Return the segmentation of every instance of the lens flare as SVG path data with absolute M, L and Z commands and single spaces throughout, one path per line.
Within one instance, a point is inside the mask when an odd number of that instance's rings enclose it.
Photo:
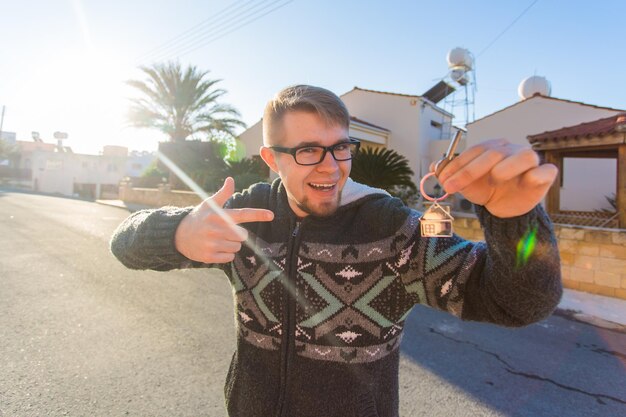
M 157 157 L 182 181 L 194 192 L 199 196 L 232 228 L 236 228 L 236 225 L 224 209 L 211 200 L 209 195 L 199 186 L 180 168 L 177 165 L 161 152 L 157 152 Z M 243 244 L 251 249 L 258 258 L 259 258 L 269 267 L 270 271 L 278 271 L 283 273 L 254 243 L 250 237 Z M 296 289 L 294 283 L 287 279 L 283 275 L 283 282 L 286 288 L 304 310 L 312 308 L 307 301 L 302 297 L 297 295 Z
M 525 266 L 530 258 L 534 252 L 536 245 L 536 241 L 537 227 L 535 226 L 526 231 L 526 232 L 520 240 L 517 245 L 516 268 L 520 268 Z

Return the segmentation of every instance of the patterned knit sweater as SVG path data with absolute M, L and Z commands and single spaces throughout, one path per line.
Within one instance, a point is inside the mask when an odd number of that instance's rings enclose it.
M 120 225 L 111 240 L 111 251 L 128 268 L 164 270 L 195 267 L 220 267 L 232 283 L 237 321 L 237 349 L 232 359 L 225 386 L 226 405 L 230 416 L 245 417 L 398 417 L 398 383 L 399 347 L 405 320 L 414 305 L 418 303 L 449 312 L 462 319 L 484 321 L 506 326 L 523 326 L 547 317 L 557 305 L 562 292 L 559 256 L 550 222 L 540 205 L 524 216 L 508 219 L 495 218 L 482 207 L 477 207 L 477 214 L 485 232 L 486 242 L 475 243 L 459 238 L 425 238 L 420 235 L 419 214 L 383 192 L 349 181 L 344 190 L 341 207 L 331 217 L 298 219 L 289 207 L 284 187 L 278 179 L 272 184 L 258 184 L 230 199 L 226 208 L 266 208 L 276 213 L 273 222 L 245 224 L 250 238 L 230 264 L 210 265 L 191 261 L 176 251 L 173 243 L 176 227 L 191 208 L 166 208 L 136 212 Z M 523 263 L 518 259 L 517 246 L 531 230 L 536 237 L 535 250 Z

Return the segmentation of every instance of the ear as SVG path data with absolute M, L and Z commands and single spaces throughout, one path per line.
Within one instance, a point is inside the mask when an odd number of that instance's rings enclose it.
M 276 163 L 275 156 L 274 152 L 273 152 L 268 148 L 264 146 L 262 146 L 259 151 L 261 157 L 271 170 L 276 173 L 279 174 L 278 167 Z

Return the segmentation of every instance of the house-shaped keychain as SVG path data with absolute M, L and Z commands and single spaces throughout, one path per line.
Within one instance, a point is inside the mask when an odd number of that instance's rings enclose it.
M 424 213 L 420 219 L 421 229 L 421 235 L 424 237 L 452 237 L 453 233 L 453 229 L 452 226 L 454 218 L 449 214 L 450 207 L 443 207 L 436 202 Z

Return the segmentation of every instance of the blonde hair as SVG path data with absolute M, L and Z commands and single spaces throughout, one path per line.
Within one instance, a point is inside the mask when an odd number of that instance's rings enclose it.
M 345 105 L 339 97 L 332 92 L 323 88 L 306 85 L 290 86 L 278 92 L 275 97 L 268 102 L 265 108 L 263 119 L 263 137 L 265 145 L 276 144 L 280 143 L 280 125 L 285 114 L 292 111 L 302 111 L 315 113 L 319 116 L 329 125 L 337 125 L 348 129 L 350 120 L 349 113 Z

